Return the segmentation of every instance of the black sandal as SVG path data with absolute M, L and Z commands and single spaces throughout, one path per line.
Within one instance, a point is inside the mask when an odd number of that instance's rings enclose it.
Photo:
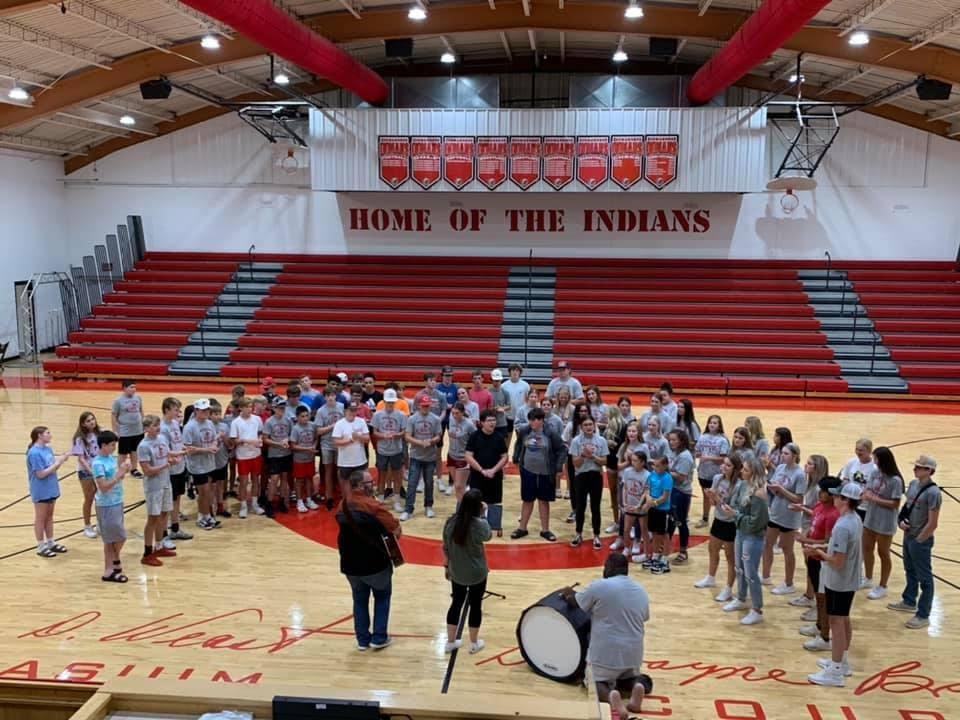
M 108 576 L 102 577 L 102 581 L 106 582 L 123 583 L 128 583 L 128 578 L 122 572 L 119 568 L 115 568 L 112 573 Z
M 555 534 L 550 531 L 542 531 L 539 536 L 549 542 L 556 542 L 557 538 Z
M 42 557 L 49 558 L 56 557 L 57 553 L 50 548 L 45 546 L 41 549 L 37 550 L 37 555 Z
M 677 555 L 674 560 L 675 563 L 685 563 L 688 559 L 688 554 L 686 550 L 681 550 Z
M 528 536 L 529 534 L 528 530 L 519 528 L 518 528 L 512 532 L 510 536 L 514 540 L 522 538 Z
M 48 547 L 53 552 L 59 554 L 67 553 L 69 549 L 64 546 L 59 544 L 54 544 Z

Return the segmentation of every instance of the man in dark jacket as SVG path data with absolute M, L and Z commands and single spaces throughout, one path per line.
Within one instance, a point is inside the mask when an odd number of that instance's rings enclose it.
M 555 432 L 544 427 L 545 413 L 541 408 L 535 408 L 528 413 L 527 424 L 517 427 L 517 437 L 514 448 L 513 462 L 520 468 L 522 509 L 518 528 L 511 534 L 511 538 L 518 539 L 528 535 L 527 525 L 533 511 L 534 501 L 538 502 L 541 529 L 540 536 L 550 542 L 556 541 L 556 537 L 549 529 L 550 503 L 556 499 L 556 482 L 557 474 L 563 466 L 566 451 L 562 438 Z
M 388 533 L 399 537 L 401 531 L 399 523 L 388 510 L 373 498 L 373 483 L 369 472 L 355 471 L 349 477 L 351 490 L 337 509 L 336 518 L 339 526 L 338 545 L 340 556 L 340 570 L 347 578 L 352 590 L 354 623 L 358 650 L 365 651 L 371 648 L 377 650 L 387 647 L 392 641 L 388 634 L 388 622 L 392 591 L 392 564 L 383 537 Z M 372 592 L 374 599 L 373 633 L 370 628 L 369 599 Z

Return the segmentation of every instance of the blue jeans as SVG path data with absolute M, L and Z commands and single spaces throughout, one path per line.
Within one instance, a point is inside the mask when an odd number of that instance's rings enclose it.
M 352 590 L 355 633 L 359 647 L 368 647 L 370 643 L 383 644 L 388 640 L 388 624 L 392 590 L 392 567 L 375 574 L 366 576 L 346 576 Z M 374 599 L 373 633 L 370 632 L 369 598 L 372 591 Z
M 424 498 L 424 507 L 429 508 L 433 506 L 434 477 L 436 462 L 418 460 L 411 457 L 409 463 L 409 470 L 406 494 L 405 512 L 412 514 L 415 508 L 417 489 L 422 475 L 425 487 Z
M 738 587 L 737 598 L 745 603 L 749 586 L 752 608 L 759 610 L 763 608 L 763 599 L 762 586 L 759 569 L 762 557 L 764 542 L 764 535 L 749 535 L 737 531 L 734 549 Z
M 934 579 L 932 571 L 931 556 L 935 538 L 931 537 L 925 542 L 918 542 L 913 536 L 905 535 L 903 546 L 903 561 L 906 578 L 906 586 L 902 594 L 902 599 L 904 603 L 917 606 L 917 618 L 929 618 L 934 594 Z M 918 602 L 918 585 L 920 593 Z

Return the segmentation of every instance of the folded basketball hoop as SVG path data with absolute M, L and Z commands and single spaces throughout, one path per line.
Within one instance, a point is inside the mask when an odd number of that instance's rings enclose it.
M 783 177 L 775 178 L 768 182 L 766 186 L 768 191 L 782 192 L 784 193 L 780 200 L 781 206 L 785 213 L 792 213 L 799 205 L 799 200 L 794 193 L 803 190 L 812 190 L 816 188 L 817 182 L 813 178 L 804 176 L 794 176 L 792 177 Z

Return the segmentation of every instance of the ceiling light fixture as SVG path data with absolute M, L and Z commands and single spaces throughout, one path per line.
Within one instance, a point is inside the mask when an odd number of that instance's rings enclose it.
M 275 75 L 273 79 L 274 83 L 278 85 L 285 86 L 290 83 L 290 79 L 288 75 L 282 71 L 278 71 Z
M 427 15 L 426 11 L 422 7 L 416 6 L 409 9 L 408 14 L 408 19 L 416 21 L 421 21 L 426 19 Z
M 628 56 L 626 52 L 622 48 L 618 48 L 612 56 L 612 60 L 615 62 L 620 63 L 624 62 L 628 60 Z
M 120 117 L 119 121 L 122 125 L 127 126 L 132 126 L 136 124 L 136 119 L 132 116 L 127 114 Z
M 631 0 L 624 13 L 625 18 L 632 19 L 642 18 L 644 15 L 642 7 L 638 6 L 634 0 Z
M 848 44 L 852 46 L 864 46 L 870 43 L 870 39 L 869 34 L 861 29 L 850 34 L 848 38 Z
M 212 35 L 208 34 L 203 37 L 201 41 L 201 45 L 204 49 L 211 50 L 215 50 L 220 49 L 221 46 L 218 38 Z
M 798 76 L 795 72 L 789 76 L 789 82 L 794 83 L 798 82 Z M 799 76 L 799 82 L 802 83 L 805 81 L 805 76 L 801 73 Z
M 18 101 L 27 101 L 30 96 L 28 92 L 24 89 L 18 86 L 15 86 L 9 90 L 8 95 L 9 98 Z
M 450 52 L 445 52 L 441 55 L 440 62 L 446 64 L 452 64 L 456 62 L 456 58 L 454 54 Z

